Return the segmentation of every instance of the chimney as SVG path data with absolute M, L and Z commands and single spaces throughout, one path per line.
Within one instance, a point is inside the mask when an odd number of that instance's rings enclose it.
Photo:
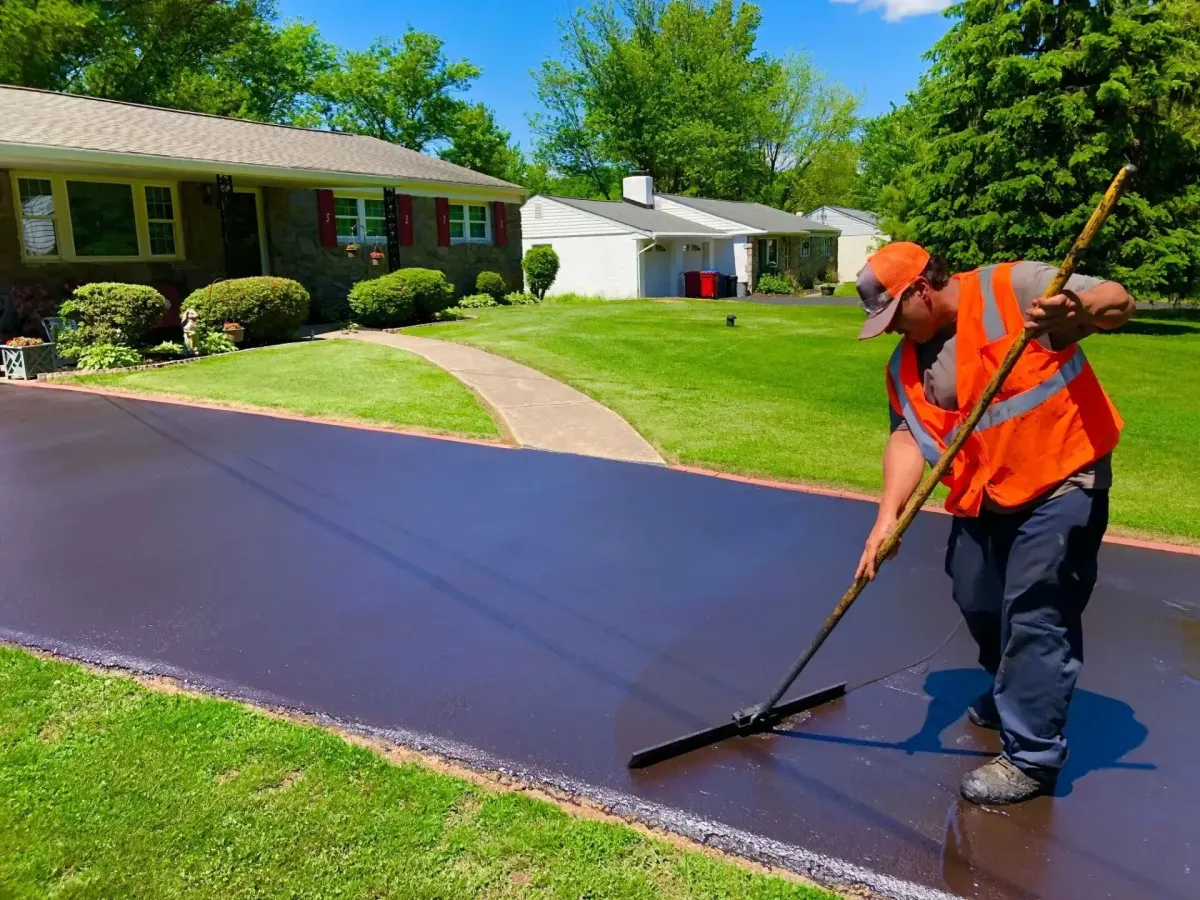
M 623 179 L 623 197 L 625 201 L 648 209 L 654 209 L 654 185 L 653 178 L 644 172 L 637 172 L 632 175 Z

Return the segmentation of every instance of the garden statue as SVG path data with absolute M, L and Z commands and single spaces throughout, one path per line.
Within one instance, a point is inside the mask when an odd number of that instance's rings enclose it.
M 199 316 L 195 309 L 188 309 L 183 313 L 182 320 L 182 326 L 184 342 L 189 356 L 193 356 L 198 353 L 198 349 L 196 345 L 197 333 L 199 326 Z

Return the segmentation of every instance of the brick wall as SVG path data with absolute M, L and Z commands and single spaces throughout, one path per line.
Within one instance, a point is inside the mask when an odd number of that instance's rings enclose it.
M 343 247 L 321 247 L 318 233 L 317 194 L 315 190 L 267 188 L 264 192 L 269 251 L 272 274 L 295 279 L 306 286 L 314 301 L 314 315 L 336 322 L 345 316 L 347 294 L 355 282 L 389 272 L 386 259 L 380 266 L 371 266 L 366 246 L 357 258 L 346 257 Z M 506 279 L 511 290 L 521 290 L 521 256 L 520 204 L 507 204 L 508 246 L 500 247 L 490 244 L 459 244 L 446 247 L 438 247 L 434 197 L 413 197 L 414 244 L 400 247 L 401 255 L 398 267 L 423 267 L 443 271 L 459 293 L 474 293 L 474 278 L 483 270 L 497 271 Z

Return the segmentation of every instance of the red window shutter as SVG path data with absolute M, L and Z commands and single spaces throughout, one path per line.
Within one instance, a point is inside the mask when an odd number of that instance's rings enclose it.
M 320 244 L 325 247 L 337 247 L 337 229 L 335 215 L 334 193 L 330 190 L 318 190 L 317 192 Z
M 411 195 L 398 194 L 396 198 L 397 218 L 399 226 L 399 241 L 402 246 L 409 246 L 414 244 L 413 209 L 413 199 Z
M 506 204 L 502 201 L 495 201 L 493 204 L 493 241 L 496 246 L 507 246 L 508 242 L 506 210 Z
M 448 198 L 438 197 L 435 201 L 436 217 L 437 221 L 438 243 L 439 246 L 450 246 L 451 242 L 450 232 L 449 211 L 449 203 Z

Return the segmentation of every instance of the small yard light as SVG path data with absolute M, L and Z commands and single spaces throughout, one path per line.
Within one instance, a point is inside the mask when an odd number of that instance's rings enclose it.
M 736 316 L 732 314 L 729 314 L 726 319 L 727 325 L 734 328 L 736 320 Z

